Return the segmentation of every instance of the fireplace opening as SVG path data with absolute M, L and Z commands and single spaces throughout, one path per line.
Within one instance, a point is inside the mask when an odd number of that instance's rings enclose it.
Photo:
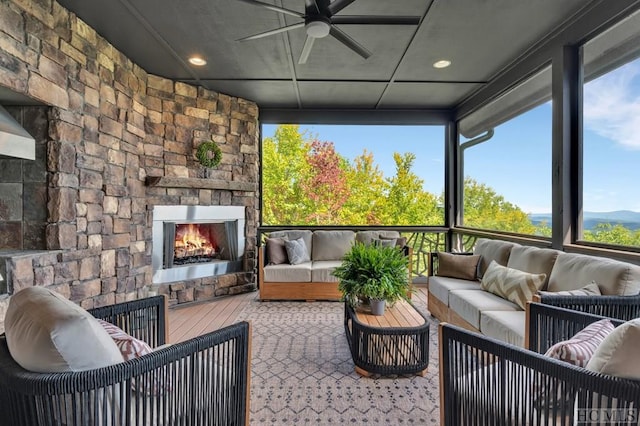
M 153 283 L 157 284 L 181 281 L 240 272 L 244 270 L 244 256 L 246 236 L 245 206 L 153 206 L 152 251 Z
M 165 249 L 164 268 L 170 268 L 186 265 L 213 262 L 217 260 L 237 260 L 237 221 L 181 223 L 173 222 L 164 222 L 164 245 Z

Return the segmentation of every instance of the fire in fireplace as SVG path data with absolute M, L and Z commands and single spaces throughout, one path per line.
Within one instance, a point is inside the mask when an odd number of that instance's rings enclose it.
M 174 246 L 173 265 L 179 265 L 193 263 L 197 263 L 208 262 L 218 257 L 219 249 L 212 234 L 211 224 L 177 224 L 175 233 Z

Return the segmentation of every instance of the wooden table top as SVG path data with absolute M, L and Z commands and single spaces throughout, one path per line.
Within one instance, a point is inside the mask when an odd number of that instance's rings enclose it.
M 384 316 L 377 316 L 364 312 L 356 311 L 357 320 L 362 323 L 371 327 L 390 328 L 396 328 L 417 327 L 422 326 L 426 322 L 424 317 L 409 303 L 403 300 L 399 300 L 391 308 L 388 304 Z

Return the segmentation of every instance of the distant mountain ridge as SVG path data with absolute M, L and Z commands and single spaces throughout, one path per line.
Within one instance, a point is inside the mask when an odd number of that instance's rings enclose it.
M 603 212 L 583 212 L 583 218 L 584 228 L 588 230 L 592 230 L 600 223 L 619 224 L 629 229 L 636 230 L 640 229 L 640 212 L 636 212 L 628 210 L 617 210 L 619 211 Z M 534 225 L 537 225 L 546 221 L 550 227 L 551 221 L 551 213 L 541 213 L 539 214 L 529 214 L 528 216 Z

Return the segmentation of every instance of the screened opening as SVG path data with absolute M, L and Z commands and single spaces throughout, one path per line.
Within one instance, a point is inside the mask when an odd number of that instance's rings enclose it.
M 552 120 L 551 89 L 551 67 L 546 67 L 506 93 L 460 121 L 459 170 L 463 186 L 461 190 L 461 224 L 466 227 L 549 237 L 551 233 L 551 178 Z
M 444 224 L 443 200 L 444 180 L 444 126 L 317 125 L 264 124 L 262 130 L 262 225 L 331 226 L 424 226 Z
M 582 199 L 583 203 L 582 218 L 583 230 L 580 239 L 584 241 L 623 246 L 640 247 L 640 188 L 637 184 L 640 179 L 640 82 L 640 13 L 637 12 L 584 45 L 582 50 L 584 79 L 583 94 L 583 184 Z

